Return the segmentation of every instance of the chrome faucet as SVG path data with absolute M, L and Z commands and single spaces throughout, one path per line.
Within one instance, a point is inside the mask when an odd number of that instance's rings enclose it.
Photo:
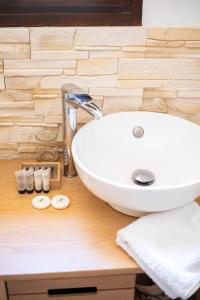
M 77 86 L 72 84 L 64 84 L 61 88 L 62 93 L 63 105 L 63 122 L 64 146 L 63 152 L 64 158 L 63 157 L 64 166 L 64 176 L 69 177 L 73 177 L 77 175 L 76 169 L 74 163 L 71 150 L 71 146 L 73 138 L 77 131 L 77 108 L 81 108 L 87 112 L 91 115 L 96 119 L 102 118 L 102 112 L 100 108 L 93 102 L 91 97 L 81 89 Z

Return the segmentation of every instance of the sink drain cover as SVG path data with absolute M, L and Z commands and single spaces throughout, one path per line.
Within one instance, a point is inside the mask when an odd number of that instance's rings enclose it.
M 132 179 L 133 183 L 134 183 L 141 186 L 147 186 L 153 184 L 154 180 L 155 182 L 155 177 L 153 173 L 151 171 L 144 169 L 138 169 L 134 171 L 132 175 Z

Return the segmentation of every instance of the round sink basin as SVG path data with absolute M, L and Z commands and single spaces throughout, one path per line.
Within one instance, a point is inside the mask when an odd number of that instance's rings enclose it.
M 81 180 L 88 189 L 99 198 L 107 202 L 114 208 L 124 213 L 135 216 L 139 216 L 149 212 L 155 212 L 167 210 L 179 207 L 188 203 L 196 199 L 200 194 L 200 126 L 181 118 L 166 114 L 146 112 L 124 112 L 107 115 L 98 120 L 93 120 L 81 128 L 75 136 L 72 145 L 72 151 L 76 168 Z

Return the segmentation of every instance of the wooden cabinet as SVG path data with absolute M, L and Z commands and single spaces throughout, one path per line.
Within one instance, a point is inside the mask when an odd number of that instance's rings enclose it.
M 51 298 L 55 299 L 61 299 L 61 295 L 63 300 L 133 300 L 134 298 L 135 276 L 131 275 L 106 275 L 104 276 L 97 276 L 77 277 L 71 278 L 49 279 L 36 280 L 10 281 L 7 282 L 7 287 L 9 298 L 9 300 L 46 300 Z
M 86 26 L 90 25 L 94 26 L 105 25 L 141 25 L 142 7 L 142 0 L 16 0 L 0 0 L 0 26 L 61 26 L 65 25 L 70 26 Z
M 200 289 L 196 292 L 194 300 L 195 299 L 196 300 L 200 300 Z
M 117 231 L 133 222 L 133 218 L 115 211 L 88 191 L 83 185 L 78 177 L 71 179 L 63 177 L 61 189 L 50 192 L 50 198 L 57 193 L 67 195 L 71 200 L 71 204 L 68 209 L 60 211 L 50 208 L 43 211 L 33 210 L 32 203 L 33 194 L 21 195 L 17 193 L 15 182 L 13 178 L 14 171 L 20 169 L 23 161 L 0 161 L 0 194 L 3 195 L 0 200 L 0 300 L 6 300 L 7 292 L 9 300 L 39 300 L 43 299 L 74 300 L 133 300 L 136 274 L 142 271 L 139 267 L 115 242 Z
M 7 300 L 7 293 L 6 286 L 5 282 L 0 280 L 0 300 Z

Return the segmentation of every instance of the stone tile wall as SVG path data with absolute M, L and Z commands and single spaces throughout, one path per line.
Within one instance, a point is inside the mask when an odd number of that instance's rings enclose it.
M 44 136 L 52 133 L 57 143 L 62 147 L 62 117 L 60 88 L 63 83 L 74 83 L 88 91 L 95 100 L 103 109 L 105 114 L 120 111 L 128 111 L 141 110 L 168 113 L 181 116 L 200 125 L 200 28 L 155 28 L 133 27 L 83 27 L 79 28 L 63 27 L 43 27 L 41 28 L 0 28 L 0 159 L 29 158 L 35 158 L 38 132 L 44 131 Z M 91 119 L 85 112 L 79 111 L 78 116 L 79 123 L 84 123 Z

